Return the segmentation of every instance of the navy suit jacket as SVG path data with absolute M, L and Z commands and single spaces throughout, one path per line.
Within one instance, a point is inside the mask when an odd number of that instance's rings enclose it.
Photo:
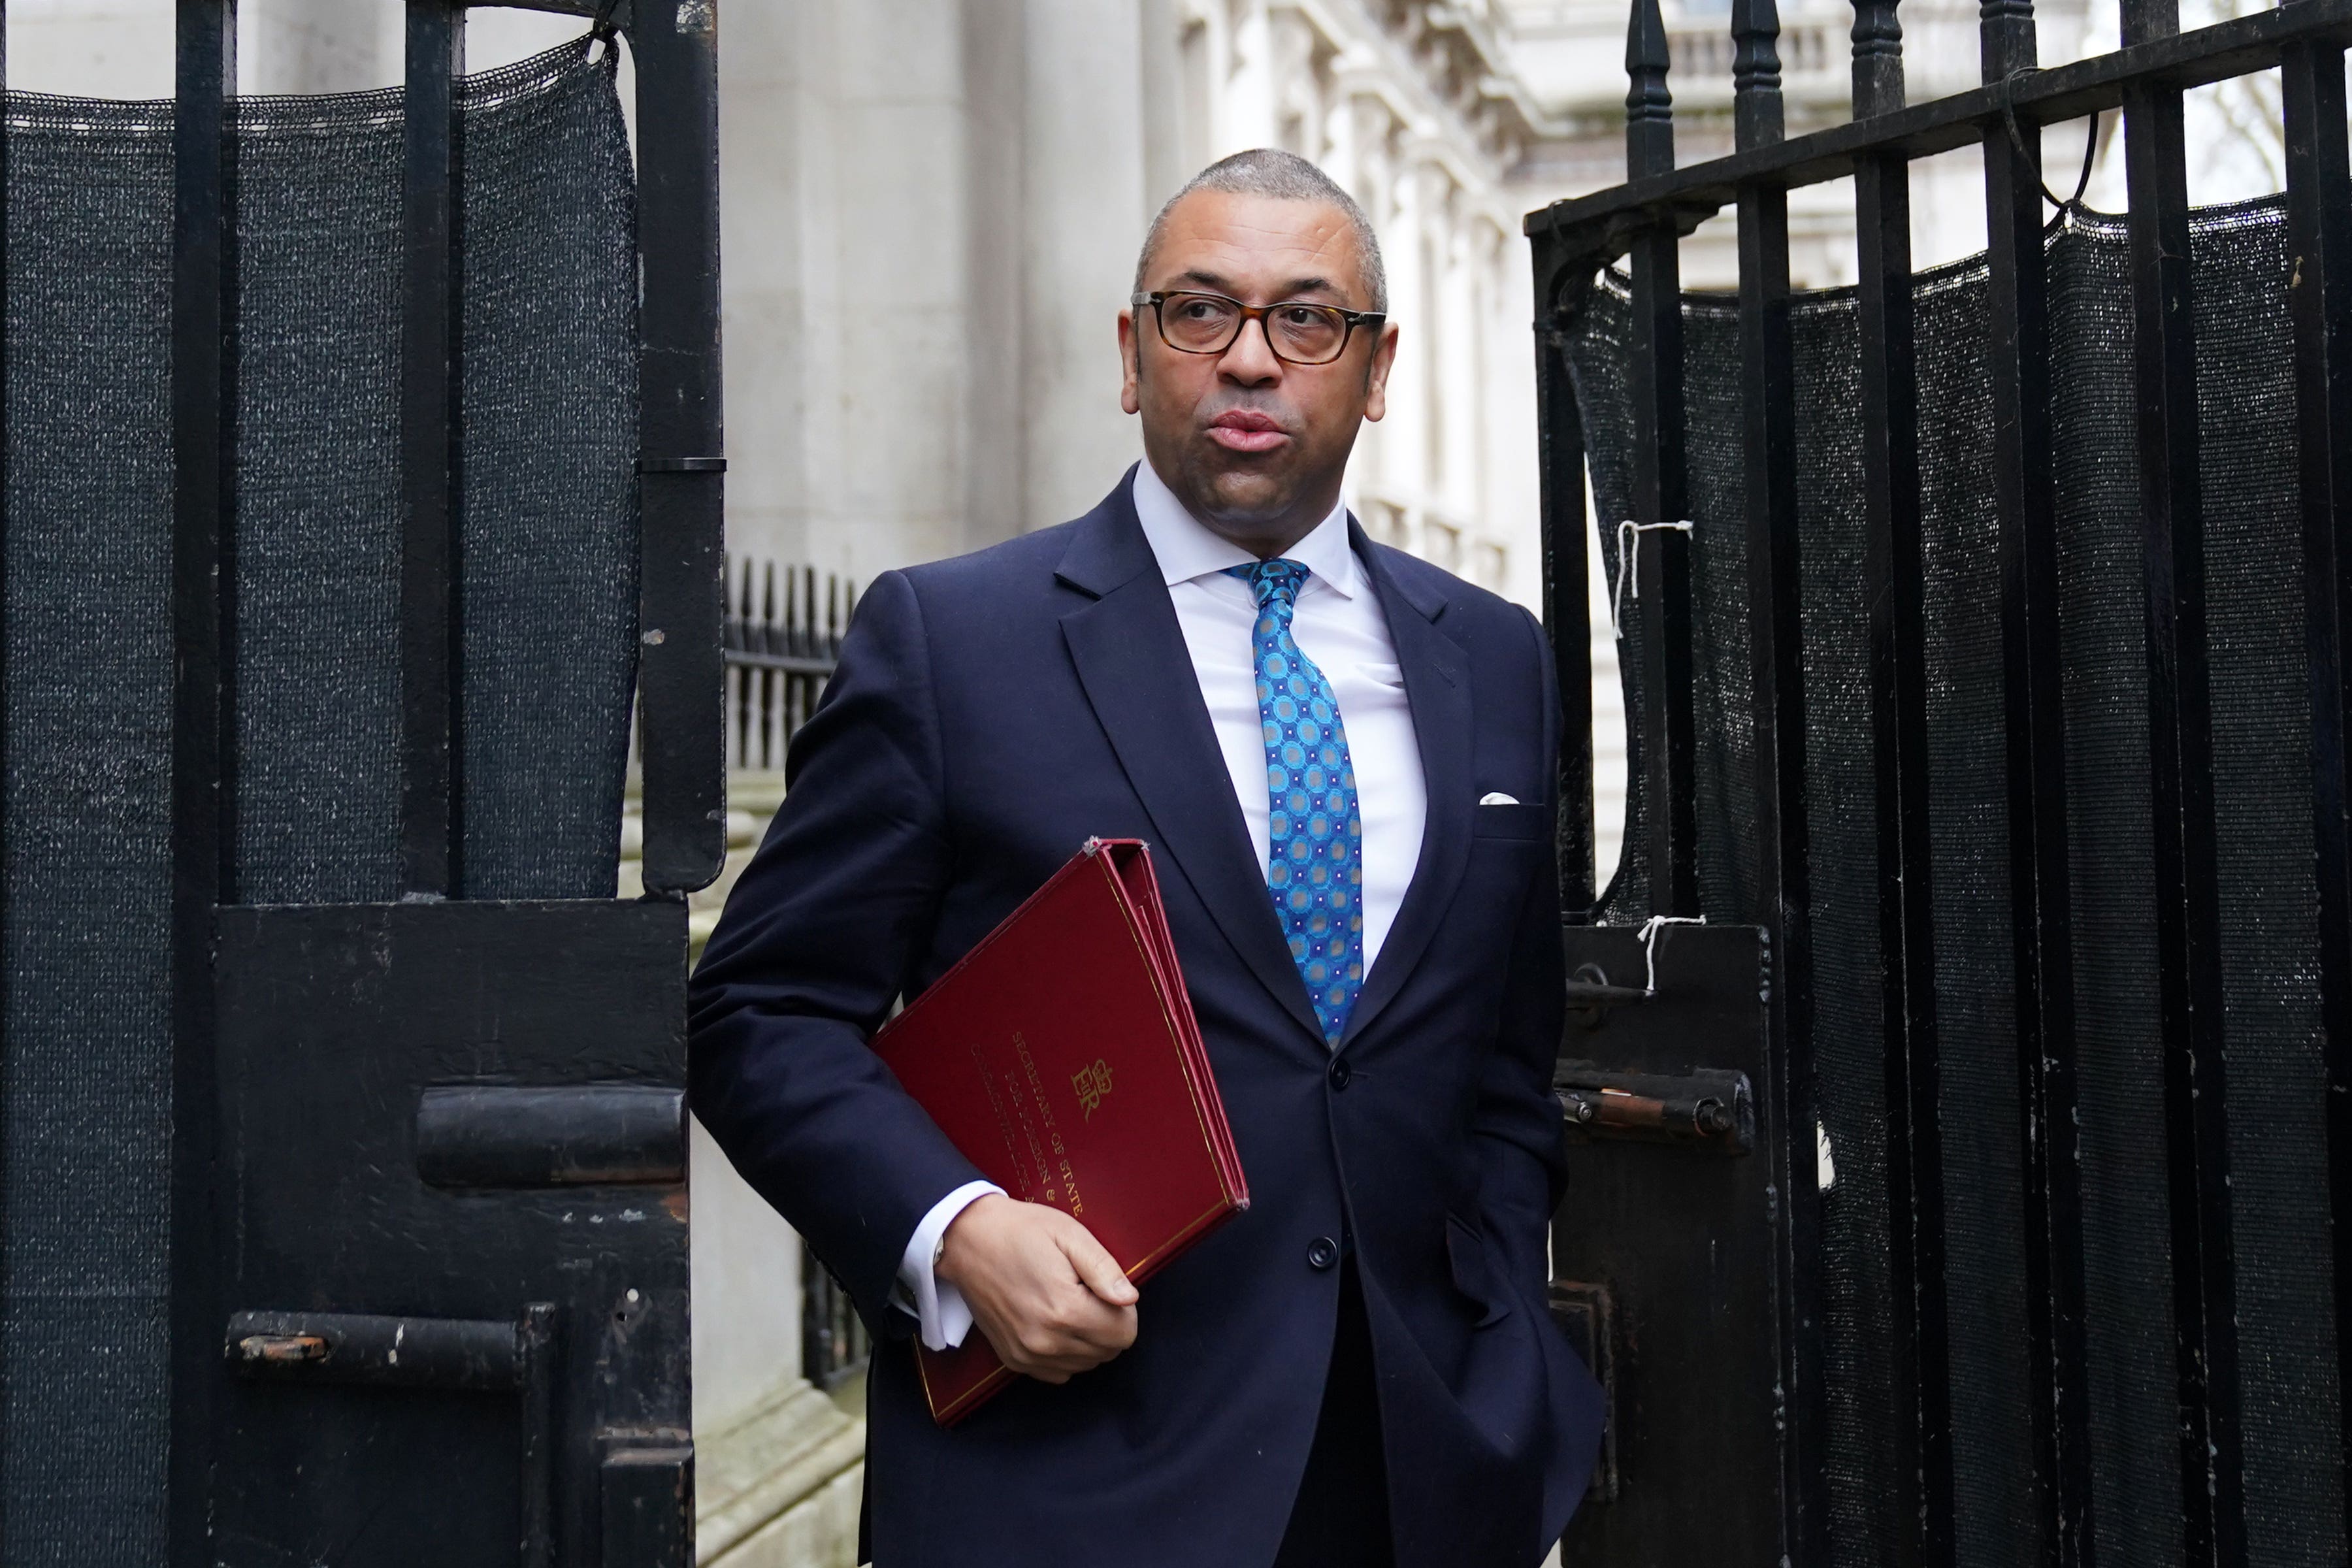
M 792 747 L 786 801 L 732 896 L 691 984 L 691 1104 L 741 1173 L 807 1238 L 878 1331 L 869 1386 L 868 1518 L 877 1568 L 1264 1568 L 1276 1553 L 1314 1436 L 1342 1271 L 1309 1263 L 1317 1239 L 1352 1237 L 1371 1331 L 1399 1568 L 1528 1568 L 1559 1532 L 1586 1485 L 1599 1439 L 1599 1390 L 1547 1312 L 1547 1226 L 1561 1190 L 1561 1115 L 1549 1086 L 1565 996 L 1553 841 L 1557 705 L 1544 636 L 1527 612 L 1349 529 L 1388 619 L 1416 729 L 1430 804 L 1420 863 L 1339 1047 L 1351 1071 L 1338 1076 L 1274 910 L 1163 582 L 1123 483 L 1087 517 L 967 556 L 879 576 L 860 604 L 824 699 Z M 915 1376 L 906 1313 L 887 1304 L 908 1238 L 934 1202 L 977 1174 L 865 1045 L 897 999 L 920 993 L 1093 835 L 1150 841 L 1175 943 L 1250 1187 L 1254 1205 L 1144 1287 L 1134 1347 L 1061 1387 L 1023 1380 L 951 1431 L 933 1426 Z

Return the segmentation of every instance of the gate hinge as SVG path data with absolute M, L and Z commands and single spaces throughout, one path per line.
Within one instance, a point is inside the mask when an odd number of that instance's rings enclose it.
M 1619 1071 L 1584 1061 L 1561 1061 L 1556 1069 L 1555 1083 L 1570 1131 L 1590 1138 L 1672 1143 L 1738 1156 L 1752 1152 L 1755 1133 L 1752 1093 L 1747 1074 L 1730 1070 L 1699 1069 L 1675 1075 Z

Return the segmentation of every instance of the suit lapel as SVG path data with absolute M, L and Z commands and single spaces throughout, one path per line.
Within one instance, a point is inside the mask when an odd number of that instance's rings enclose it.
M 1168 590 L 1134 513 L 1127 481 L 1080 523 L 1056 575 L 1094 598 L 1061 617 L 1065 640 L 1090 704 L 1165 847 L 1244 963 L 1288 1013 L 1320 1044 L 1321 1029 L 1285 941 L 1199 687 Z
M 1471 794 L 1473 715 L 1466 657 L 1434 624 L 1443 616 L 1446 600 L 1435 593 L 1408 594 L 1350 519 L 1350 540 L 1378 593 L 1402 672 L 1424 777 L 1428 810 L 1419 858 L 1404 899 L 1350 1016 L 1341 1048 L 1361 1034 L 1396 994 L 1422 958 L 1465 870 L 1474 802 Z

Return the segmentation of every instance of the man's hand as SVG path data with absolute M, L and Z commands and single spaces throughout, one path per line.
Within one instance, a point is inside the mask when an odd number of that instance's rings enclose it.
M 1000 1359 L 1013 1371 L 1055 1385 L 1111 1359 L 1133 1343 L 1137 1331 L 1136 1290 L 1111 1257 L 1080 1222 L 1052 1207 L 989 1194 L 966 1206 L 946 1230 L 935 1278 L 958 1288 Z

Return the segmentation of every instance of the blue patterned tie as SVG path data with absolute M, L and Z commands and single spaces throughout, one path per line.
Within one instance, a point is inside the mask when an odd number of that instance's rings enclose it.
M 1297 647 L 1290 629 L 1297 595 L 1309 574 L 1305 565 L 1277 559 L 1227 570 L 1253 588 L 1259 610 L 1253 638 L 1256 688 L 1268 764 L 1269 806 L 1268 885 L 1295 963 L 1305 983 L 1328 1044 L 1336 1047 L 1362 986 L 1361 824 L 1354 773 L 1336 696 L 1323 675 Z

